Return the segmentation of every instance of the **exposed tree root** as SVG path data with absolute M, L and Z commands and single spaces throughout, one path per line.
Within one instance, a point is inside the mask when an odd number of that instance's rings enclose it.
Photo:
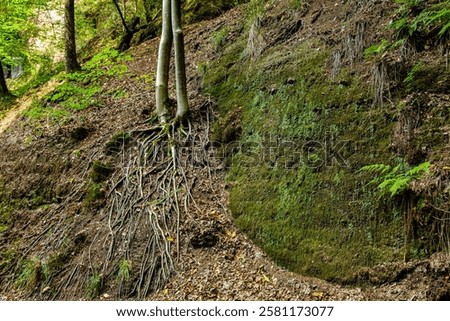
M 117 177 L 121 183 L 111 191 L 111 202 L 108 210 L 108 225 L 110 232 L 108 238 L 109 247 L 103 268 L 103 273 L 108 271 L 109 263 L 119 256 L 136 264 L 139 271 L 139 277 L 129 291 L 137 294 L 138 298 L 143 298 L 151 291 L 161 288 L 174 270 L 174 261 L 172 257 L 179 252 L 179 240 L 178 229 L 181 211 L 187 211 L 190 202 L 187 182 L 178 163 L 177 148 L 174 138 L 181 139 L 189 139 L 189 134 L 185 135 L 182 131 L 169 133 L 162 129 L 141 139 L 137 142 L 138 146 L 132 153 L 131 157 L 123 160 L 123 166 Z M 148 238 L 145 246 L 143 255 L 138 262 L 133 262 L 133 241 L 137 238 Z M 185 207 L 179 206 L 181 202 Z
M 49 299 L 94 299 L 105 293 L 112 297 L 143 299 L 152 292 L 163 287 L 175 270 L 180 254 L 180 221 L 189 217 L 189 211 L 199 210 L 191 193 L 195 180 L 195 168 L 210 168 L 207 150 L 210 115 L 209 104 L 205 104 L 201 111 L 197 111 L 187 127 L 165 125 L 134 131 L 135 143 L 131 144 L 118 155 L 120 159 L 115 172 L 105 189 L 106 205 L 100 211 L 82 215 L 66 210 L 73 204 L 81 204 L 88 179 L 89 165 L 79 171 L 84 173 L 83 179 L 64 201 L 47 212 L 41 217 L 34 236 L 22 242 L 19 251 L 22 255 L 17 258 L 5 279 L 9 281 L 6 286 L 13 291 L 25 288 L 17 283 L 24 271 L 23 262 L 33 259 L 40 263 L 36 265 L 38 277 L 27 291 L 30 298 Z M 99 157 L 98 151 L 90 156 L 91 161 Z M 47 220 L 52 223 L 45 226 Z

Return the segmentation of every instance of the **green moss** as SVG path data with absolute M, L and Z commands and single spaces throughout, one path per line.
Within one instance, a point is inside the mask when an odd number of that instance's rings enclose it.
M 90 177 L 93 182 L 96 183 L 100 183 L 108 179 L 110 175 L 114 172 L 114 168 L 110 165 L 109 164 L 105 164 L 97 160 L 95 160 L 92 165 L 90 173 Z
M 409 72 L 404 80 L 407 92 L 422 92 L 445 93 L 450 93 L 450 76 L 449 72 L 445 71 L 445 67 L 440 64 L 425 64 L 419 62 L 413 66 Z
M 271 48 L 257 61 L 240 60 L 246 42 L 241 39 L 224 48 L 222 59 L 210 63 L 204 79 L 205 89 L 216 98 L 223 117 L 216 123 L 213 139 L 225 144 L 239 138 L 230 161 L 228 180 L 232 182 L 230 206 L 237 225 L 281 265 L 291 270 L 332 280 L 343 280 L 359 268 L 401 258 L 403 229 L 401 223 L 392 214 L 392 207 L 386 207 L 375 193 L 366 186 L 368 174 L 358 172 L 362 166 L 391 158 L 388 148 L 392 124 L 385 110 L 371 108 L 368 86 L 353 75 L 350 70 L 344 70 L 332 81 L 324 71 L 330 54 L 321 41 L 304 41 L 291 50 L 275 47 Z M 239 124 L 239 135 L 230 135 L 237 133 L 235 124 Z
M 42 270 L 45 282 L 46 281 L 47 281 L 54 275 L 62 270 L 65 264 L 66 264 L 70 257 L 70 253 L 66 252 L 68 251 L 64 251 L 62 252 L 57 252 L 50 255 L 45 262 L 42 263 Z
M 12 244 L 9 248 L 4 251 L 0 251 L 0 272 L 9 270 L 11 268 L 15 258 L 17 254 L 17 250 L 16 249 Z
M 31 291 L 36 287 L 41 279 L 42 275 L 42 270 L 41 265 L 38 259 L 34 258 L 25 260 L 21 263 L 21 268 L 20 273 L 16 281 L 17 286 L 26 290 Z
M 86 208 L 90 208 L 97 204 L 99 200 L 101 200 L 104 198 L 105 194 L 104 190 L 103 185 L 102 183 L 90 183 L 87 188 L 86 194 L 84 198 L 83 203 Z
M 112 154 L 120 152 L 122 146 L 126 144 L 131 138 L 130 133 L 121 132 L 116 134 L 107 142 L 106 147 L 106 151 L 108 154 Z

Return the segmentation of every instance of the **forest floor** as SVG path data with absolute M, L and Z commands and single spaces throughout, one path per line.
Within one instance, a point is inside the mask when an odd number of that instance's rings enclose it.
M 37 92 L 36 92 L 31 95 L 27 95 L 23 96 L 15 102 L 13 107 L 5 114 L 3 118 L 0 119 L 0 135 L 17 119 L 24 110 L 31 106 L 33 100 L 39 100 L 44 96 L 52 91 L 57 86 L 58 82 L 53 79 L 44 85 L 39 88 Z
M 106 250 L 103 237 L 108 235 L 107 216 L 102 205 L 85 209 L 78 192 L 84 188 L 93 159 L 110 160 L 103 150 L 113 134 L 147 128 L 146 121 L 154 109 L 153 82 L 157 56 L 158 40 L 154 39 L 129 50 L 134 59 L 128 63 L 129 70 L 125 77 L 109 80 L 103 84 L 103 92 L 119 88 L 127 92 L 127 96 L 119 99 L 102 97 L 102 106 L 81 111 L 61 126 L 42 119 L 38 135 L 35 130 L 36 124 L 23 124 L 24 119 L 17 116 L 30 105 L 32 98 L 26 98 L 1 121 L 0 132 L 2 143 L 0 150 L 1 180 L 14 190 L 17 197 L 23 197 L 31 187 L 36 188 L 44 181 L 43 175 L 52 179 L 54 190 L 59 190 L 68 199 L 48 202 L 44 207 L 22 209 L 15 213 L 11 227 L 0 234 L 0 251 L 14 247 L 21 257 L 33 256 L 43 258 L 55 252 L 57 239 L 47 233 L 49 227 L 67 243 L 74 241 L 63 269 L 55 274 L 51 283 L 36 282 L 28 289 L 18 288 L 13 278 L 17 271 L 0 271 L 1 288 L 0 300 L 16 300 L 29 298 L 74 300 L 86 298 L 84 280 L 78 282 L 72 277 L 80 271 L 90 273 L 92 266 L 100 265 Z M 228 184 L 225 179 L 226 172 L 222 161 L 210 154 L 208 165 L 195 164 L 187 171 L 192 183 L 192 195 L 195 202 L 180 220 L 180 250 L 175 272 L 164 288 L 146 296 L 146 300 L 449 300 L 449 256 L 440 252 L 428 259 L 384 264 L 359 272 L 360 283 L 348 285 L 340 285 L 286 271 L 278 266 L 258 247 L 235 227 L 228 205 Z M 215 117 L 214 102 L 211 97 L 202 94 L 197 69 L 199 64 L 216 58 L 218 54 L 211 49 L 211 35 L 226 24 L 232 37 L 243 17 L 242 8 L 229 11 L 216 19 L 186 27 L 187 66 L 192 117 Z M 104 276 L 102 288 L 93 298 L 99 300 L 136 299 L 136 293 L 120 296 L 121 286 L 114 275 Z M 335 1 L 325 1 L 325 6 L 311 9 L 302 19 L 309 22 L 320 11 L 330 22 Z M 192 131 L 198 134 L 201 142 L 209 141 L 210 128 L 201 128 L 202 122 L 192 119 Z M 72 135 L 80 126 L 89 129 L 87 137 L 75 142 Z M 51 81 L 35 95 L 39 98 L 55 87 Z M 139 254 L 135 253 L 130 258 L 132 269 L 138 268 Z M 72 159 L 74 149 L 81 154 L 81 159 Z M 77 245 L 82 235 L 82 247 Z M 32 137 L 31 144 L 26 138 Z

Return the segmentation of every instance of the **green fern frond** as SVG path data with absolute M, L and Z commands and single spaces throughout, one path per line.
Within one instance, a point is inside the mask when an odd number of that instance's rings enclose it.
M 430 166 L 431 166 L 430 162 L 424 162 L 415 167 L 414 167 L 405 173 L 405 176 L 414 176 L 421 175 L 421 174 L 429 172 Z
M 440 36 L 438 37 L 443 37 L 447 32 L 448 31 L 450 30 L 450 20 L 447 24 L 442 27 L 438 34 Z
M 379 172 L 382 174 L 383 174 L 390 170 L 391 167 L 389 165 L 381 164 L 370 164 L 372 165 L 368 165 L 361 168 L 361 171 L 374 172 Z
M 418 179 L 422 175 L 429 172 L 430 162 L 425 162 L 408 170 L 404 163 L 395 166 L 392 171 L 390 166 L 383 164 L 376 164 L 364 166 L 361 170 L 379 174 L 369 182 L 371 184 L 378 184 L 377 187 L 381 194 L 388 194 L 392 197 L 399 194 L 407 189 L 409 185 L 413 180 Z
M 392 197 L 396 195 L 405 190 L 408 186 L 411 180 L 411 178 L 409 177 L 402 177 L 404 178 L 399 178 L 395 180 L 393 180 L 392 184 L 389 189 L 390 195 Z

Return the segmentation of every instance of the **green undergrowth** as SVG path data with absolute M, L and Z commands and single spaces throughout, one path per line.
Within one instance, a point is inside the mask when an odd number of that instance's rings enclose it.
M 9 226 L 11 222 L 12 212 L 14 207 L 8 202 L 1 200 L 0 203 L 0 233 L 4 232 Z
M 61 82 L 53 91 L 45 96 L 40 100 L 34 102 L 31 107 L 25 112 L 25 116 L 31 119 L 48 119 L 60 122 L 68 118 L 72 113 L 96 106 L 102 106 L 102 95 L 106 96 L 110 96 L 116 99 L 125 98 L 128 94 L 122 89 L 104 92 L 103 88 L 103 84 L 106 79 L 114 77 L 122 77 L 128 70 L 126 63 L 133 58 L 129 55 L 121 53 L 114 49 L 106 48 L 94 56 L 82 66 L 81 70 L 73 73 L 58 76 Z
M 410 38 L 414 40 L 434 37 L 436 39 L 440 38 L 442 39 L 448 37 L 450 33 L 450 0 L 432 1 L 434 2 L 423 0 L 395 0 L 400 6 L 396 19 L 392 22 L 391 27 L 395 32 L 396 38 Z
M 203 83 L 207 92 L 217 99 L 221 118 L 214 126 L 213 140 L 229 171 L 227 178 L 232 186 L 230 204 L 237 225 L 281 265 L 293 271 L 337 281 L 349 281 L 358 269 L 402 258 L 404 249 L 402 215 L 392 206 L 380 201 L 378 194 L 367 184 L 371 179 L 369 173 L 359 171 L 365 165 L 387 162 L 392 157 L 388 149 L 392 118 L 390 112 L 373 106 L 367 85 L 344 69 L 334 81 L 327 74 L 326 68 L 330 53 L 320 40 L 304 41 L 288 49 L 279 46 L 270 48 L 258 60 L 244 60 L 242 56 L 247 41 L 242 38 L 224 46 L 222 58 L 203 67 Z
M 393 38 L 389 40 L 384 39 L 379 43 L 374 44 L 365 49 L 364 54 L 366 59 L 372 57 L 381 58 L 385 52 L 393 51 L 399 48 L 408 48 L 414 51 L 420 52 L 435 47 L 442 46 L 444 51 L 448 50 L 450 35 L 450 0 L 435 1 L 419 0 L 394 0 L 399 6 L 394 17 L 389 25 L 389 29 L 393 30 Z M 424 83 L 428 84 L 433 77 L 441 72 L 433 70 L 431 73 L 423 72 L 422 77 Z
M 10 109 L 14 107 L 15 103 L 15 97 L 13 96 L 10 96 L 6 97 L 1 97 L 0 100 L 0 120 L 4 118 Z
M 62 72 L 64 68 L 64 64 L 60 62 L 55 64 L 50 58 L 44 57 L 33 57 L 37 60 L 35 63 L 37 69 L 25 68 L 23 75 L 16 79 L 11 81 L 11 91 L 15 96 L 19 97 L 25 94 L 30 93 L 36 90 L 47 82 L 54 77 Z
M 6 116 L 9 111 L 17 106 L 17 98 L 18 98 L 26 94 L 31 94 L 62 71 L 63 67 L 61 63 L 56 64 L 48 58 L 38 57 L 36 64 L 36 69 L 30 69 L 27 63 L 24 67 L 24 72 L 18 79 L 8 80 L 8 86 L 13 96 L 11 96 L 0 98 L 0 120 Z

